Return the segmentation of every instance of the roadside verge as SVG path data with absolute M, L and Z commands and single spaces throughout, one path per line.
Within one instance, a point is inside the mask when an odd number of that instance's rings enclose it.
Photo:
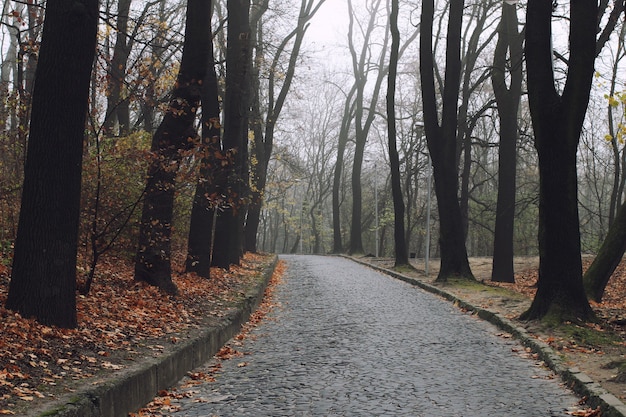
M 211 358 L 227 341 L 237 334 L 261 302 L 267 285 L 279 259 L 276 255 L 268 266 L 262 271 L 262 276 L 257 285 L 247 291 L 238 305 L 217 324 L 199 331 L 184 341 L 173 345 L 157 358 L 146 358 L 119 375 L 113 375 L 104 382 L 93 387 L 86 388 L 75 393 L 68 399 L 51 407 L 47 411 L 30 415 L 62 417 L 119 417 L 135 411 L 153 399 L 159 391 L 171 387 L 189 371 L 201 365 Z

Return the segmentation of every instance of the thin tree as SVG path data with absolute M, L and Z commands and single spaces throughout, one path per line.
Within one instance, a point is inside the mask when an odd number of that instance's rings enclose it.
M 119 0 L 117 6 L 116 39 L 112 58 L 110 63 L 109 72 L 106 118 L 104 122 L 104 129 L 107 134 L 112 134 L 116 123 L 119 127 L 119 135 L 122 136 L 128 133 L 130 126 L 130 114 L 128 97 L 123 96 L 127 65 L 131 47 L 128 37 L 128 24 L 131 2 L 131 0 Z
M 175 192 L 176 176 L 183 153 L 196 145 L 196 132 L 194 126 L 197 110 L 200 104 L 202 87 L 209 61 L 211 32 L 209 23 L 212 3 L 205 0 L 188 0 L 187 7 L 185 37 L 181 64 L 176 84 L 164 118 L 153 137 L 151 148 L 154 158 L 149 167 L 140 227 L 139 243 L 135 263 L 135 279 L 154 285 L 169 293 L 176 293 L 177 289 L 171 278 L 171 229 Z
M 338 136 L 337 155 L 333 175 L 332 200 L 333 247 L 332 253 L 338 254 L 343 252 L 344 248 L 342 240 L 341 219 L 341 215 L 340 211 L 341 201 L 340 195 L 345 155 L 345 151 L 348 141 L 351 121 L 354 116 L 354 106 L 355 108 L 354 96 L 357 90 L 357 84 L 354 83 L 349 91 L 345 96 L 343 115 Z
M 32 112 L 20 217 L 14 252 L 12 275 L 6 306 L 26 317 L 34 317 L 43 324 L 71 328 L 77 325 L 75 293 L 77 242 L 79 219 L 82 155 L 91 71 L 95 53 L 98 13 L 98 0 L 49 2 L 47 7 L 32 104 Z
M 518 112 L 521 95 L 522 77 L 522 61 L 523 53 L 522 48 L 523 38 L 518 31 L 517 4 L 502 3 L 502 15 L 498 30 L 498 40 L 496 46 L 491 77 L 492 84 L 497 103 L 497 107 L 500 126 L 500 135 L 498 169 L 498 195 L 497 199 L 493 257 L 492 264 L 492 280 L 502 282 L 514 282 L 513 255 L 514 255 L 513 244 L 515 209 L 516 168 L 516 148 L 518 137 Z M 507 72 L 511 77 L 507 87 Z M 507 63 L 507 51 L 509 59 Z
M 569 64 L 567 77 L 562 95 L 556 90 L 552 58 L 552 3 L 541 0 L 529 0 L 526 21 L 526 55 L 529 101 L 535 138 L 534 142 L 538 153 L 540 185 L 539 200 L 539 249 L 540 261 L 537 293 L 529 310 L 522 314 L 521 319 L 541 319 L 547 316 L 553 321 L 569 320 L 573 321 L 588 320 L 594 316 L 583 288 L 577 191 L 577 149 L 588 104 L 594 69 L 598 7 L 596 1 L 574 0 L 570 2 Z
M 437 108 L 434 71 L 433 34 L 434 0 L 425 0 L 422 4 L 420 34 L 420 68 L 425 132 L 434 170 L 435 188 L 440 221 L 440 239 L 441 265 L 437 280 L 444 281 L 451 276 L 474 279 L 468 262 L 461 212 L 457 193 L 458 189 L 457 160 L 456 156 L 457 146 L 457 105 L 459 96 L 461 63 L 460 55 L 464 0 L 451 0 L 449 6 L 449 16 L 447 28 L 447 37 L 445 80 L 442 101 L 443 107 L 440 124 Z
M 352 59 L 353 74 L 355 79 L 356 91 L 354 119 L 355 137 L 355 148 L 351 179 L 352 191 L 352 205 L 349 253 L 354 254 L 363 253 L 362 232 L 362 191 L 361 176 L 365 147 L 370 129 L 375 118 L 375 113 L 374 109 L 377 105 L 383 81 L 387 71 L 385 63 L 387 46 L 389 41 L 389 34 L 386 30 L 381 46 L 380 54 L 376 63 L 369 62 L 371 50 L 370 44 L 376 25 L 376 18 L 382 0 L 373 0 L 371 5 L 367 8 L 370 14 L 368 24 L 363 33 L 364 37 L 361 51 L 357 54 L 354 43 L 354 28 L 355 22 L 354 9 L 351 0 L 348 0 L 350 18 L 348 39 L 350 52 Z M 368 77 L 373 69 L 377 70 L 376 78 L 372 89 L 373 93 L 368 106 L 365 101 L 365 96 Z

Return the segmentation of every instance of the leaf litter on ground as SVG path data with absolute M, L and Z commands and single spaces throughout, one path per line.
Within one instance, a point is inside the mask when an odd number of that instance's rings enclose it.
M 18 415 L 29 409 L 42 406 L 78 389 L 86 384 L 95 385 L 149 355 L 158 356 L 170 345 L 176 344 L 188 331 L 217 323 L 232 311 L 238 301 L 244 298 L 247 291 L 259 281 L 261 271 L 273 260 L 273 255 L 245 254 L 240 266 L 233 266 L 228 270 L 212 268 L 210 280 L 193 274 L 183 273 L 183 265 L 174 265 L 173 279 L 180 292 L 174 297 L 163 293 L 156 288 L 133 280 L 133 262 L 108 255 L 101 261 L 91 293 L 85 296 L 77 295 L 78 328 L 69 330 L 41 325 L 33 319 L 25 318 L 4 307 L 9 285 L 9 272 L 7 268 L 0 268 L 0 415 Z

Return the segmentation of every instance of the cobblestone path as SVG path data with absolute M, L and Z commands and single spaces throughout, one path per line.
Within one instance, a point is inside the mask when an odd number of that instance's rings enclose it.
M 181 410 L 172 416 L 404 416 L 448 417 L 494 416 L 523 417 L 566 416 L 566 410 L 576 407 L 577 398 L 560 384 L 559 380 L 533 360 L 523 356 L 524 350 L 517 342 L 501 336 L 495 327 L 457 309 L 449 303 L 423 291 L 342 258 L 306 256 L 285 256 L 288 268 L 284 282 L 277 291 L 276 299 L 281 305 L 237 349 L 251 353 L 243 357 L 224 361 L 216 382 L 187 388 L 194 391 L 192 397 L 180 400 Z

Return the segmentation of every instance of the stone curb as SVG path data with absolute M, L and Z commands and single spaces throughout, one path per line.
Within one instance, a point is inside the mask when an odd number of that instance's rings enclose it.
M 160 390 L 170 388 L 189 371 L 205 363 L 229 340 L 237 334 L 263 299 L 264 292 L 278 262 L 276 255 L 270 265 L 262 272 L 264 276 L 260 284 L 251 290 L 233 313 L 229 314 L 221 324 L 203 330 L 195 337 L 182 343 L 163 356 L 150 361 L 144 361 L 124 376 L 112 378 L 99 386 L 76 393 L 70 401 L 37 415 L 49 417 L 115 417 L 126 416 L 131 412 L 135 412 L 154 398 Z
M 569 368 L 565 365 L 561 357 L 546 343 L 531 337 L 525 329 L 518 327 L 511 321 L 490 310 L 475 306 L 442 289 L 413 278 L 406 276 L 392 270 L 386 269 L 352 257 L 344 256 L 348 259 L 420 288 L 449 300 L 462 309 L 470 311 L 506 332 L 511 334 L 525 346 L 529 348 L 553 371 L 558 374 L 565 383 L 577 394 L 586 399 L 586 404 L 592 408 L 601 407 L 603 417 L 626 417 L 626 405 L 616 397 L 575 367 Z

